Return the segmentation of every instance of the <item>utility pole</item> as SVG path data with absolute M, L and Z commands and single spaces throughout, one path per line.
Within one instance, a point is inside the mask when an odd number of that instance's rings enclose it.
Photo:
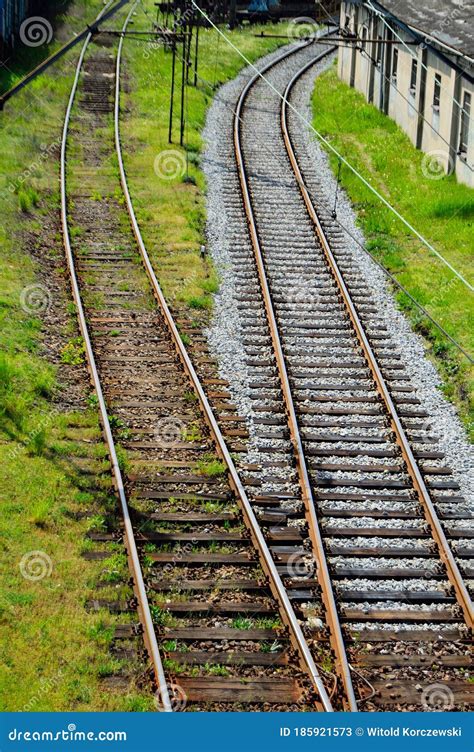
M 169 124 L 168 142 L 172 144 L 172 130 L 173 114 L 174 98 L 175 78 L 176 56 L 176 38 L 174 37 L 172 41 L 172 67 L 171 82 L 170 101 Z
M 193 24 L 194 16 L 192 16 L 190 22 L 186 21 L 185 29 L 185 33 L 187 32 L 188 37 L 187 42 L 186 67 L 186 84 L 190 83 L 189 82 L 189 72 L 191 64 L 190 58 L 191 56 L 191 51 L 193 31 Z
M 187 36 L 185 27 L 184 26 L 183 33 L 182 65 L 181 92 L 181 103 L 180 126 L 180 145 L 183 146 L 184 136 L 184 99 L 185 93 L 186 73 L 187 45 Z
M 236 24 L 236 0 L 230 0 L 229 7 L 229 19 L 228 23 L 231 30 L 235 28 Z
M 195 45 L 194 68 L 194 83 L 195 88 L 197 86 L 198 72 L 198 58 L 199 40 L 199 36 L 200 20 L 201 19 L 197 18 L 196 23 L 196 36 Z

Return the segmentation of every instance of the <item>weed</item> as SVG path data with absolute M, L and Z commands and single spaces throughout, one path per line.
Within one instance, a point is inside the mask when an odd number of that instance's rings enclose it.
M 217 664 L 212 664 L 206 663 L 203 668 L 206 673 L 212 676 L 229 676 L 230 672 L 227 667 Z
M 109 424 L 112 430 L 121 429 L 124 425 L 123 420 L 117 416 L 112 414 L 111 413 L 108 417 Z
M 233 629 L 244 630 L 249 630 L 253 628 L 254 624 L 252 620 L 248 618 L 239 616 L 232 619 L 231 625 Z
M 212 300 L 209 296 L 205 295 L 195 296 L 197 295 L 191 295 L 186 301 L 188 306 L 193 309 L 204 310 L 209 310 L 212 306 Z
M 150 610 L 154 623 L 161 626 L 175 626 L 177 621 L 168 610 L 164 609 L 159 606 L 155 604 L 150 604 Z
M 281 622 L 278 617 L 274 618 L 269 618 L 265 617 L 261 618 L 255 620 L 255 626 L 259 629 L 275 629 L 281 627 Z
M 167 652 L 173 652 L 177 651 L 177 641 L 175 640 L 167 640 L 165 641 L 164 641 L 162 646 L 164 651 Z
M 217 276 L 213 276 L 208 279 L 203 280 L 201 284 L 202 289 L 207 293 L 214 294 L 218 292 L 219 286 L 219 281 Z
M 84 362 L 85 346 L 82 337 L 76 337 L 70 340 L 61 350 L 61 361 L 66 364 L 71 365 L 79 365 Z
M 29 453 L 36 456 L 44 454 L 46 447 L 46 441 L 47 433 L 45 428 L 42 428 L 34 433 L 30 441 L 28 442 L 27 447 Z
M 191 423 L 183 432 L 183 437 L 182 437 L 184 441 L 193 442 L 200 442 L 203 438 L 199 425 L 195 423 Z
M 215 457 L 214 459 L 203 459 L 198 461 L 197 466 L 200 473 L 208 477 L 216 477 L 224 475 L 226 471 L 226 467 L 225 463 Z
M 32 188 L 26 188 L 24 187 L 18 191 L 18 198 L 20 210 L 24 213 L 28 213 L 33 206 L 38 206 L 39 200 L 39 196 L 36 190 Z
M 92 408 L 97 408 L 99 404 L 99 400 L 97 395 L 94 391 L 88 395 L 87 400 L 87 405 Z
M 186 403 L 191 404 L 196 404 L 199 400 L 198 396 L 196 395 L 194 391 L 186 390 L 183 395 L 183 398 Z
M 120 471 L 124 474 L 128 473 L 130 468 L 130 464 L 126 450 L 122 446 L 118 445 L 120 446 L 116 446 L 116 453 L 119 467 Z
M 104 581 L 112 584 L 127 580 L 128 572 L 128 567 L 126 558 L 123 553 L 116 553 L 109 557 L 105 562 L 105 568 L 102 575 Z

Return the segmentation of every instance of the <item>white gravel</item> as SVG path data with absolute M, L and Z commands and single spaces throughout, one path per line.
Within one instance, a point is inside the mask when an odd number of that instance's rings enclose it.
M 260 331 L 247 326 L 248 312 L 238 299 L 248 275 L 244 258 L 250 249 L 246 228 L 242 220 L 238 181 L 232 152 L 231 135 L 234 106 L 241 89 L 252 73 L 250 68 L 219 90 L 209 110 L 203 135 L 206 145 L 202 164 L 207 180 L 207 227 L 208 249 L 220 275 L 221 285 L 216 295 L 213 319 L 207 333 L 211 352 L 217 356 L 221 377 L 229 381 L 233 398 L 241 414 L 247 417 L 250 440 L 245 461 L 258 463 L 262 457 L 257 446 L 277 446 L 283 451 L 290 445 L 286 440 L 258 438 L 254 422 L 255 392 L 249 385 L 258 380 L 271 381 L 271 372 L 265 367 L 248 365 L 249 341 L 256 335 L 255 351 L 268 352 L 268 343 L 259 344 Z M 445 400 L 440 390 L 440 379 L 433 365 L 426 357 L 422 339 L 412 331 L 409 322 L 398 309 L 382 272 L 359 248 L 356 243 L 348 238 L 347 245 L 353 254 L 363 279 L 368 280 L 383 323 L 391 333 L 392 341 L 399 346 L 402 361 L 416 388 L 421 408 L 426 410 L 430 417 L 426 422 L 426 431 L 430 434 L 430 425 L 439 437 L 439 449 L 444 453 L 465 498 L 473 506 L 474 475 L 472 450 L 453 406 Z M 301 124 L 299 158 L 309 166 L 307 174 L 310 185 L 313 171 L 329 202 L 333 200 L 336 182 L 327 159 L 310 129 Z M 312 120 L 309 102 L 315 79 L 330 63 L 326 62 L 315 67 L 299 81 L 292 101 L 307 120 Z M 364 239 L 347 196 L 340 190 L 338 204 L 338 218 L 361 243 Z M 282 471 L 280 484 L 264 483 L 261 492 L 284 491 L 285 472 Z M 325 430 L 318 428 L 309 428 L 312 416 L 304 416 L 303 423 L 315 436 Z M 342 435 L 355 433 L 357 428 L 330 429 Z M 287 475 L 287 491 L 295 492 L 294 477 Z M 373 429 L 364 429 L 364 436 L 381 433 L 375 423 Z M 261 65 L 281 54 L 280 50 L 260 60 Z M 393 496 L 408 496 L 404 490 L 393 490 Z M 437 493 L 448 501 L 453 492 Z M 358 490 L 348 486 L 337 490 L 349 492 Z M 369 491 L 376 505 L 378 491 Z M 242 261 L 236 260 L 236 249 L 241 253 Z M 269 435 L 274 429 L 270 426 L 264 426 Z M 388 545 L 386 539 L 380 539 L 381 545 Z M 274 395 L 269 391 L 265 396 L 270 398 Z M 257 312 L 252 305 L 252 317 Z M 436 449 L 435 445 L 426 445 L 430 449 Z M 424 568 L 430 565 L 424 560 Z
M 361 578 L 354 578 L 350 579 L 342 579 L 338 581 L 336 587 L 341 593 L 350 594 L 350 590 L 359 590 L 379 592 L 390 591 L 397 593 L 403 590 L 407 590 L 411 592 L 439 591 L 444 593 L 450 589 L 449 583 L 431 579 L 424 578 L 416 579 L 403 579 L 399 580 L 389 579 L 374 580 Z

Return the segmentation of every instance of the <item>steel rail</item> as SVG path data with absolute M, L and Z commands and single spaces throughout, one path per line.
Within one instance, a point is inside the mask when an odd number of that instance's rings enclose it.
M 281 103 L 281 128 L 288 156 L 298 185 L 330 269 L 351 320 L 353 328 L 386 409 L 387 416 L 416 492 L 421 503 L 433 537 L 438 547 L 440 557 L 446 567 L 449 579 L 455 591 L 457 600 L 462 610 L 467 626 L 472 629 L 473 625 L 473 605 L 467 589 L 444 532 L 423 477 L 421 473 L 384 377 L 378 364 L 376 357 L 336 260 L 331 250 L 298 163 L 288 127 L 288 97 L 297 80 L 321 58 L 315 58 L 300 69 L 288 84 Z
M 289 637 L 300 658 L 300 662 L 318 696 L 318 706 L 325 711 L 334 711 L 333 707 L 285 588 L 234 462 L 202 385 L 184 345 L 162 291 L 146 248 L 135 213 L 126 175 L 123 157 L 120 133 L 120 71 L 123 36 L 122 36 L 117 57 L 115 109 L 114 125 L 116 150 L 122 188 L 132 228 L 146 272 L 151 284 L 154 295 L 161 310 L 181 363 L 199 400 L 201 411 L 215 443 L 219 455 L 226 465 L 230 484 L 235 494 L 254 545 L 258 553 L 261 565 L 268 579 L 270 589 L 278 603 L 281 616 L 289 631 Z
M 313 551 L 317 564 L 317 576 L 320 583 L 329 628 L 331 644 L 335 654 L 336 670 L 342 681 L 345 694 L 345 703 L 350 711 L 357 711 L 357 704 L 343 636 L 319 524 L 311 485 L 290 383 L 268 280 L 251 199 L 241 141 L 241 128 L 243 108 L 248 95 L 255 83 L 260 80 L 260 76 L 290 56 L 308 45 L 305 44 L 284 53 L 268 64 L 251 78 L 242 91 L 234 115 L 234 147 L 244 205 L 270 332 L 284 400 L 291 440 L 293 448 Z M 329 54 L 330 50 L 321 54 L 318 59 Z
M 64 120 L 61 145 L 60 167 L 61 217 L 64 247 L 71 281 L 72 292 L 77 312 L 78 320 L 87 358 L 88 368 L 97 397 L 103 433 L 107 446 L 117 493 L 120 503 L 124 525 L 124 539 L 135 592 L 137 597 L 139 617 L 144 631 L 145 642 L 151 661 L 157 686 L 159 690 L 159 699 L 165 712 L 172 712 L 172 707 L 152 619 L 128 507 L 122 474 L 119 465 L 115 446 L 94 354 L 90 338 L 76 273 L 68 225 L 67 183 L 66 166 L 67 140 L 72 108 L 74 103 L 84 58 L 93 33 L 89 33 L 86 38 L 79 57 Z M 125 29 L 132 13 L 133 7 L 125 22 Z M 100 20 L 102 13 L 95 20 Z

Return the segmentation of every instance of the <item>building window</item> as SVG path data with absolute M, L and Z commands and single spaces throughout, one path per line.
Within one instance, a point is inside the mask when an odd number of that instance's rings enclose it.
M 411 66 L 410 89 L 410 93 L 415 96 L 416 90 L 417 74 L 418 64 L 417 60 L 413 58 Z
M 434 84 L 433 99 L 433 109 L 439 111 L 440 106 L 441 84 L 441 74 L 435 74 Z
M 362 50 L 365 50 L 367 45 L 367 27 L 363 26 L 362 31 Z
M 471 94 L 464 92 L 463 105 L 461 112 L 460 130 L 459 149 L 460 156 L 466 155 L 468 150 L 470 120 L 471 108 Z
M 382 57 L 382 37 L 378 36 L 377 38 L 376 53 L 376 63 L 380 68 Z
M 398 62 L 398 48 L 394 47 L 392 53 L 392 67 L 391 74 L 392 80 L 395 84 L 397 80 Z

